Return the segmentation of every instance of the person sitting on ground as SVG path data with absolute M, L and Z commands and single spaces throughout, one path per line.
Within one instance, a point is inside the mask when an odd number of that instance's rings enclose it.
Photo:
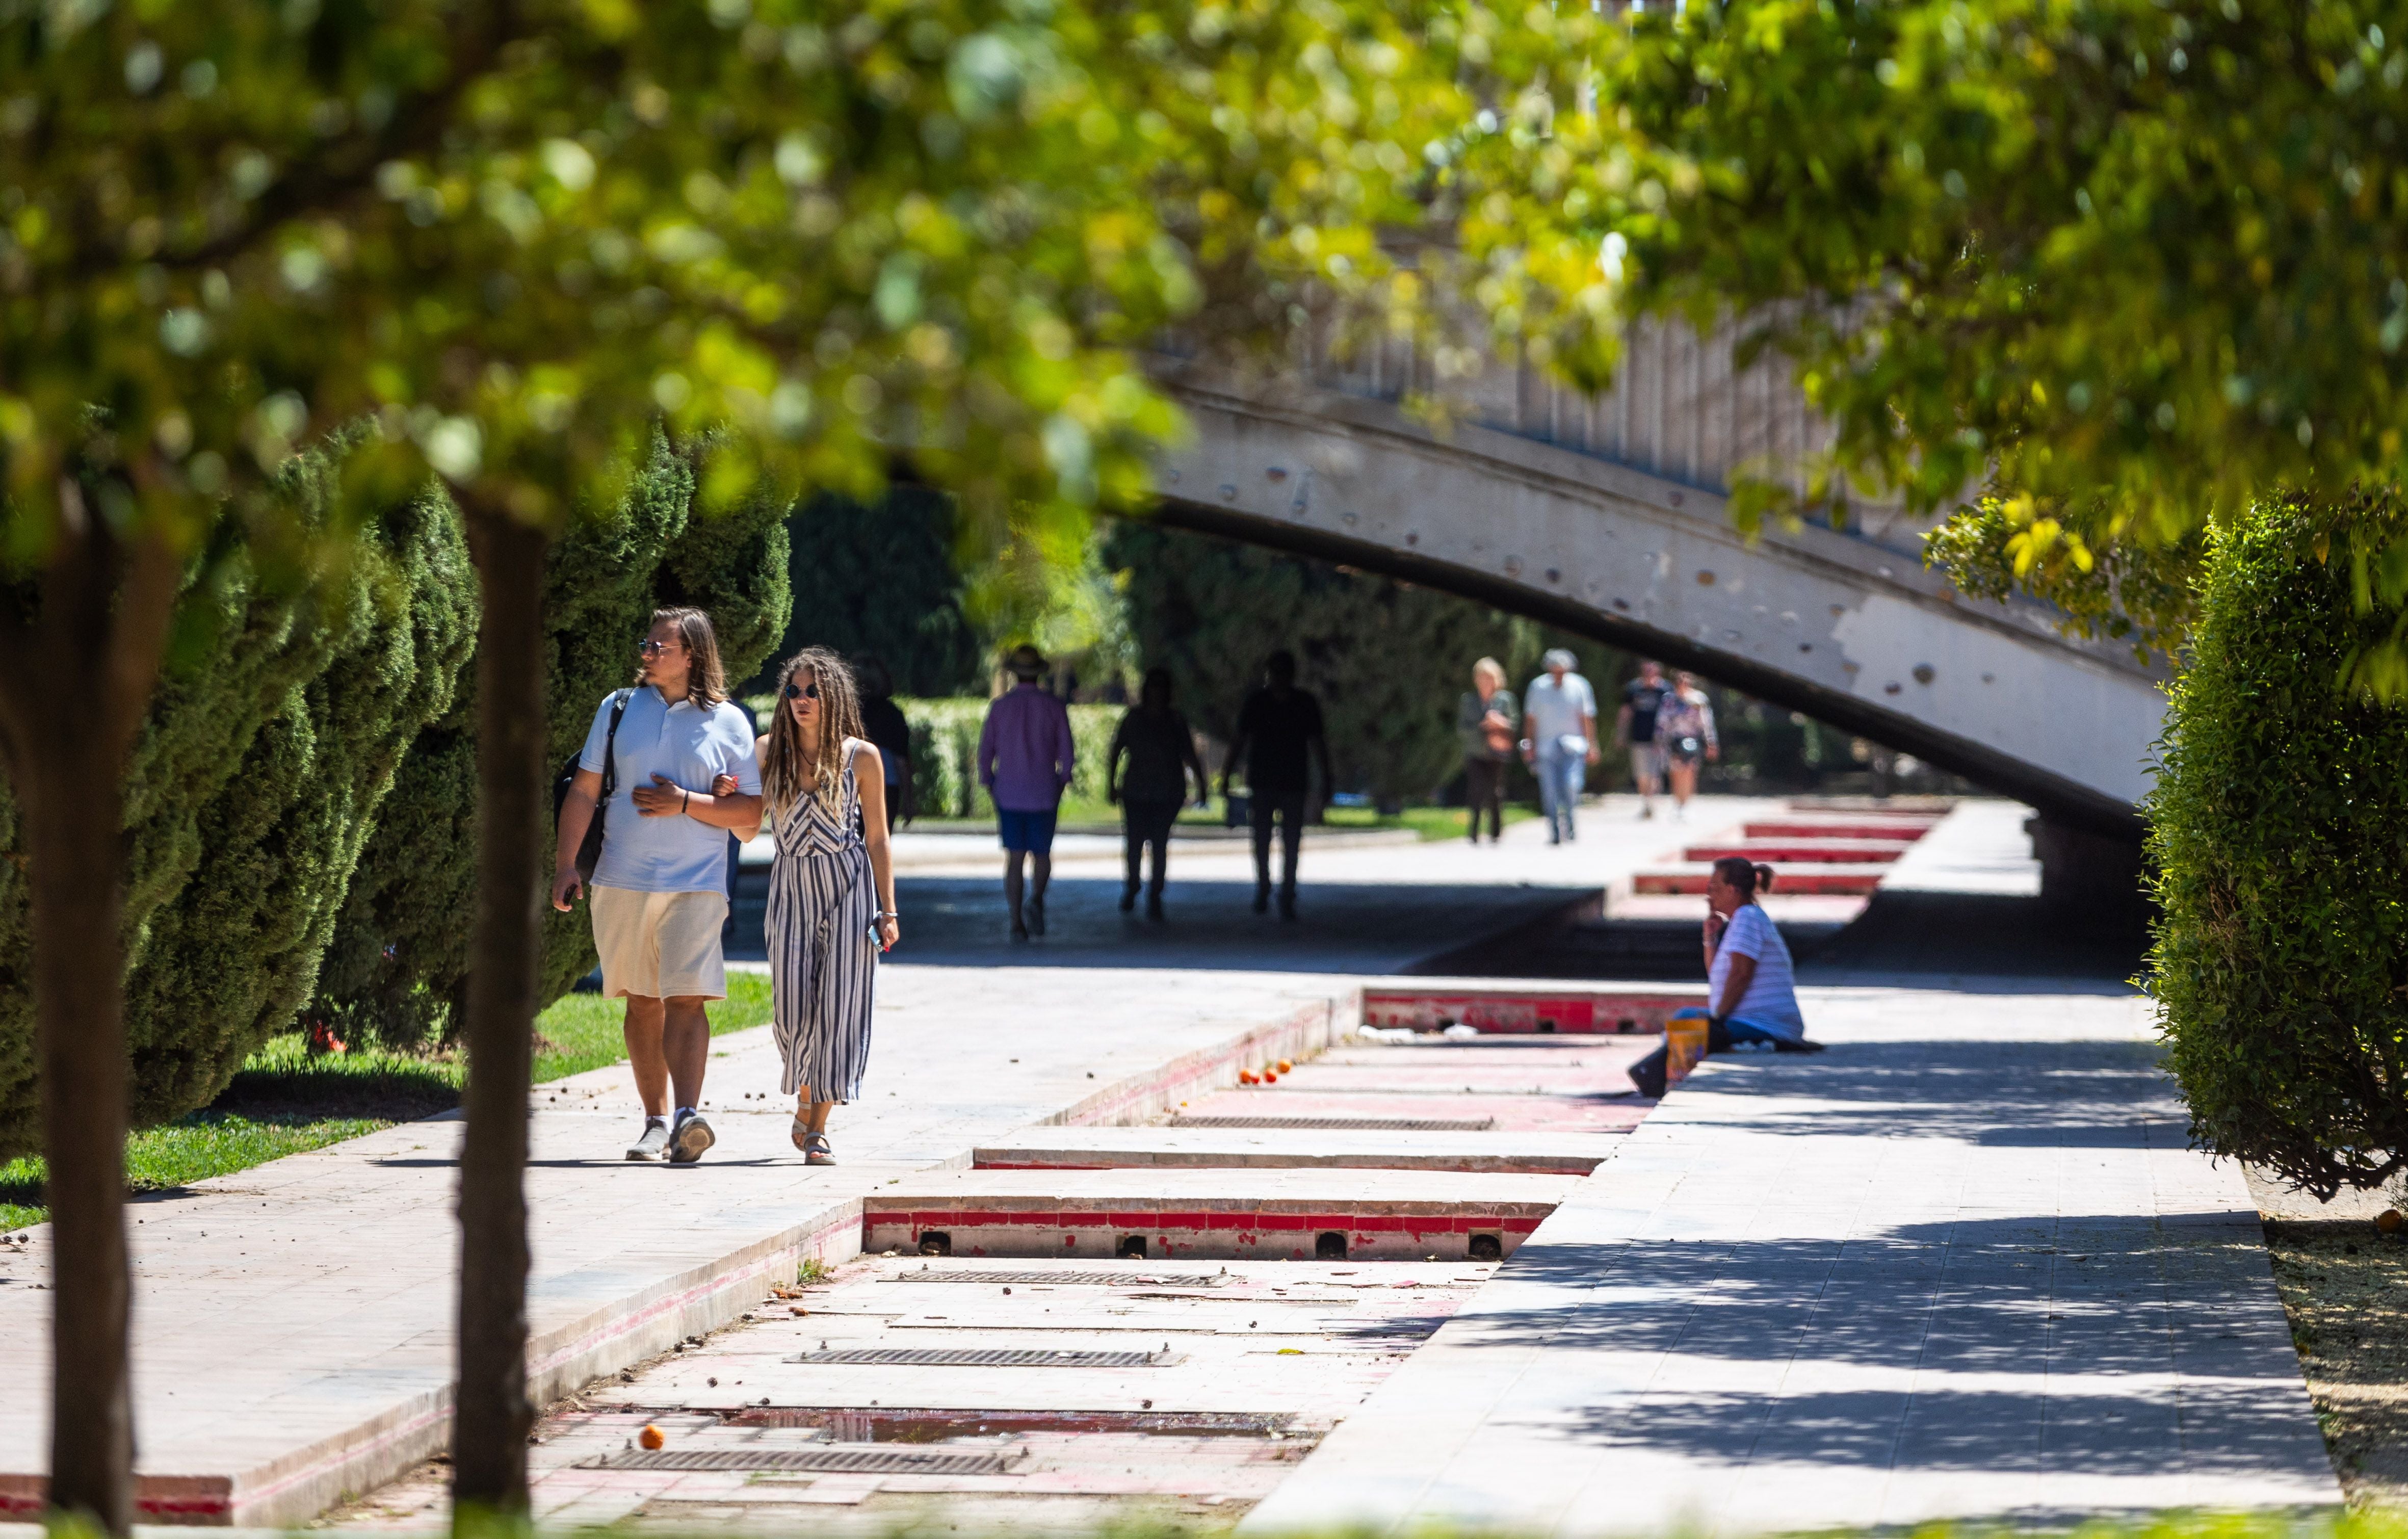
M 1756 898 L 1771 887 L 1771 869 L 1731 856 L 1714 861 L 1708 885 L 1709 913 L 1704 923 L 1703 947 L 1708 974 L 1709 1010 L 1687 1009 L 1675 1013 L 1674 1019 L 1709 1019 L 1709 1052 L 1742 1045 L 1769 1045 L 1782 1052 L 1820 1052 L 1824 1044 L 1809 1041 L 1796 993 L 1792 960 L 1786 944 Z
M 996 808 L 999 835 L 1006 856 L 1004 884 L 1011 940 L 1019 942 L 1045 933 L 1045 902 L 1058 806 L 1074 775 L 1075 745 L 1065 702 L 1039 686 L 1047 662 L 1033 645 L 1015 646 L 1005 662 L 1016 683 L 991 702 L 977 749 L 977 775 Z M 1032 880 L 1024 878 L 1024 865 L 1033 865 Z
M 1139 705 L 1123 714 L 1107 755 L 1107 799 L 1124 807 L 1126 880 L 1119 906 L 1123 913 L 1133 912 L 1140 885 L 1141 859 L 1146 848 L 1152 849 L 1153 877 L 1147 895 L 1147 918 L 1162 921 L 1168 841 L 1181 807 L 1186 802 L 1190 773 L 1200 802 L 1209 784 L 1188 722 L 1172 705 L 1173 682 L 1168 668 L 1154 667 L 1145 673 Z

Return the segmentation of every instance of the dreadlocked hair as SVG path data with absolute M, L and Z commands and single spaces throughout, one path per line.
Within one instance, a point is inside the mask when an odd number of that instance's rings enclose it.
M 781 817 L 806 794 L 813 795 L 823 807 L 834 813 L 839 803 L 845 741 L 864 736 L 856 685 L 851 669 L 833 650 L 811 646 L 790 657 L 781 668 L 762 784 L 772 817 Z M 808 750 L 784 689 L 806 672 L 819 689 L 819 741 Z

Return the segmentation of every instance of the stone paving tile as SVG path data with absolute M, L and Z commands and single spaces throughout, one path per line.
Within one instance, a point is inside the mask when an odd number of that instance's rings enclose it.
M 1746 1056 L 1714 1060 L 1665 1100 L 1448 1324 L 1243 1522 L 1250 1534 L 1356 1523 L 1382 1533 L 1442 1521 L 1547 1533 L 1746 1532 L 1981 1517 L 2064 1517 L 2100 1509 L 2330 1503 L 2340 1496 L 2305 1395 L 2242 1176 L 2186 1149 L 2183 1113 L 2159 1072 L 2143 1002 L 2112 995 L 1810 989 L 1808 1015 L 1833 1049 L 1816 1058 Z
M 1071 1114 L 1096 1095 L 1228 1043 L 1249 1028 L 1293 1016 L 1326 1023 L 1350 996 L 1331 981 L 1258 974 L 1222 975 L 1211 991 L 1166 992 L 1160 973 L 1082 970 L 1074 987 L 996 988 L 985 971 L 896 967 L 881 977 L 879 1034 L 864 1103 L 837 1116 L 838 1168 L 806 1168 L 789 1143 L 766 1029 L 715 1042 L 707 1105 L 722 1142 L 703 1164 L 688 1169 L 627 1164 L 620 1152 L 636 1129 L 624 1068 L 574 1077 L 536 1096 L 528 1178 L 534 1264 L 529 1298 L 538 1362 L 558 1356 L 556 1392 L 749 1305 L 821 1230 L 838 1257 L 857 1243 L 859 1197 L 927 1164 L 963 1160 L 974 1143 Z M 366 1480 L 334 1451 L 348 1427 L 416 1421 L 380 1479 L 439 1445 L 443 1397 L 451 1372 L 456 1118 L 404 1125 L 134 1205 L 136 1415 L 139 1470 L 150 1474 L 229 1474 L 255 1492 L 269 1470 L 318 1460 L 324 1477 L 251 1498 L 239 1521 L 303 1518 Z M 0 1257 L 0 1384 L 48 1382 L 48 1229 Z M 0 1474 L 45 1468 L 48 1421 L 42 1395 L 0 1395 Z M 756 1254 L 757 1278 L 729 1260 Z
M 1140 1278 L 1198 1269 L 1130 1262 L 1126 1284 L 1075 1281 L 1094 1268 L 1052 1266 L 1063 1282 L 1030 1284 L 1032 1264 L 865 1257 L 781 1303 L 583 1396 L 543 1418 L 530 1457 L 537 1509 L 549 1524 L 627 1520 L 637 1527 L 777 1528 L 804 1517 L 797 1508 L 858 1510 L 864 1530 L 894 1530 L 920 1513 L 971 1533 L 1025 1521 L 1081 1532 L 1154 1497 L 1182 1498 L 1198 1514 L 1240 1509 L 1268 1494 L 1318 1439 L 1494 1272 L 1485 1264 L 1240 1262 L 1220 1270 L 1211 1287 L 1168 1287 Z M 662 1430 L 669 1451 L 848 1447 L 1001 1451 L 1013 1455 L 1008 1474 L 715 1473 L 579 1468 L 626 1450 L 647 1422 Z M 787 1359 L 818 1346 L 985 1346 L 1129 1350 L 1134 1338 L 1170 1343 L 1172 1355 L 1149 1368 L 1010 1369 L 799 1364 Z M 419 1531 L 442 1513 L 443 1467 L 432 1463 L 329 1517 L 339 1530 Z M 1010 1285 L 919 1281 L 928 1270 L 1015 1273 Z M 1219 1435 L 1179 1431 L 1177 1417 L 1225 1417 Z

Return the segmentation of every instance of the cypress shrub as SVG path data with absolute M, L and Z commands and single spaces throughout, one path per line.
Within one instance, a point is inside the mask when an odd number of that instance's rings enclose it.
M 871 505 L 826 493 L 811 497 L 789 520 L 792 624 L 783 627 L 770 662 L 817 643 L 845 654 L 876 653 L 887 666 L 897 696 L 936 698 L 984 687 L 981 640 L 963 612 L 963 576 L 953 562 L 954 517 L 947 496 L 924 487 L 897 485 Z M 774 683 L 765 672 L 752 680 L 755 692 L 767 692 Z
M 127 1011 L 135 1126 L 169 1120 L 212 1100 L 248 1053 L 288 1022 L 309 990 L 332 917 L 400 752 L 450 697 L 473 626 L 467 559 L 457 519 L 437 496 L 394 510 L 351 544 L 345 567 L 319 583 L 263 568 L 229 519 L 194 560 L 176 618 L 176 641 L 128 770 Z M 0 784 L 0 1158 L 29 1151 L 39 1143 L 26 892 L 14 799 Z M 308 522 L 322 514 L 338 442 L 287 467 L 282 485 Z
M 602 698 L 635 676 L 636 647 L 655 607 L 689 603 L 711 614 L 731 683 L 756 671 L 787 625 L 791 611 L 783 506 L 762 499 L 724 514 L 695 510 L 695 455 L 657 436 L 624 502 L 602 516 L 580 520 L 552 550 L 547 569 L 548 738 L 552 763 L 580 745 Z M 421 733 L 408 754 L 378 830 L 361 858 L 308 1013 L 337 1030 L 407 1048 L 451 1037 L 466 972 L 474 895 L 475 717 L 471 669 L 448 712 Z M 595 965 L 589 916 L 582 902 L 566 914 L 545 909 L 543 1002 L 557 999 Z
M 2198 1146 L 2270 1168 L 2322 1198 L 2346 1187 L 2373 1187 L 2401 1169 L 2408 1143 L 2408 714 L 2345 691 L 2344 681 L 2358 650 L 2388 633 L 2386 620 L 2355 599 L 2351 565 L 2315 506 L 2295 499 L 2265 505 L 2212 542 L 2188 658 L 2172 694 L 2157 786 L 2146 803 L 2153 885 L 2162 913 L 2155 928 L 2152 986 Z

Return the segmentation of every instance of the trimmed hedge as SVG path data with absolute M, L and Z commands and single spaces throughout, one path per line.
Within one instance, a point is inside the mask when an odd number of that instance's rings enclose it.
M 127 1012 L 135 1127 L 168 1121 L 211 1100 L 251 1050 L 286 1025 L 314 985 L 320 957 L 354 864 L 401 755 L 421 727 L 448 706 L 473 633 L 470 567 L 456 515 L 433 495 L 388 514 L 351 545 L 347 568 L 317 585 L 263 573 L 230 520 L 195 561 L 177 615 L 177 641 L 128 772 Z M 0 1159 L 39 1143 L 26 888 L 21 856 L 0 862 Z M 292 463 L 283 488 L 308 518 L 324 507 L 335 447 Z M 0 850 L 18 851 L 17 804 L 0 789 Z
M 581 743 L 602 698 L 634 677 L 636 646 L 656 607 L 690 603 L 711 613 L 730 683 L 750 677 L 768 654 L 791 614 L 784 507 L 762 501 L 721 515 L 694 510 L 695 450 L 682 451 L 656 434 L 650 457 L 619 508 L 575 524 L 547 562 L 549 762 L 558 763 Z M 406 1049 L 454 1032 L 467 969 L 474 897 L 475 708 L 470 669 L 450 711 L 419 735 L 398 777 L 380 827 L 361 858 L 308 1014 L 335 1028 Z M 546 906 L 541 1004 L 556 1000 L 595 965 L 590 915 L 582 902 L 564 915 Z M 548 879 L 552 856 L 548 836 L 542 867 Z
M 913 772 L 922 815 L 933 817 L 993 817 L 993 801 L 977 783 L 975 769 L 976 749 L 989 701 L 983 698 L 955 698 L 930 699 L 897 699 L 912 730 Z M 1075 704 L 1068 706 L 1076 756 L 1071 794 L 1100 799 L 1105 793 L 1105 756 L 1125 706 Z
M 2188 662 L 2172 692 L 2157 785 L 2146 804 L 2154 892 L 2162 913 L 2155 932 L 2151 990 L 2161 1008 L 2170 1065 L 2190 1107 L 2194 1143 L 2214 1152 L 2266 1166 L 2319 1196 L 2381 1184 L 2408 1158 L 2408 713 L 2344 693 L 2343 682 L 2357 653 L 2388 633 L 2386 619 L 2354 601 L 2351 564 L 2318 507 L 2293 499 L 2261 507 L 2210 546 Z

